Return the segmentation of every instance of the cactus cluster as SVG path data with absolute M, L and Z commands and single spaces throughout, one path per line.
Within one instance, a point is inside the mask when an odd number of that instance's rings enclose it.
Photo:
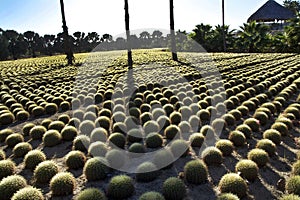
M 206 182 L 208 178 L 208 171 L 207 167 L 203 161 L 197 160 L 193 160 L 189 162 L 184 166 L 184 176 L 185 180 L 189 183 L 196 184 L 200 184 Z

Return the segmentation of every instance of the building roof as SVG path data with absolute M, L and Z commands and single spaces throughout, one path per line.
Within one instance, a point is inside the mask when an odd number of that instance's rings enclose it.
M 248 18 L 247 22 L 256 21 L 261 21 L 265 22 L 279 20 L 287 20 L 295 17 L 295 14 L 290 10 L 284 7 L 275 1 L 273 0 L 268 0 L 266 3 L 253 14 Z

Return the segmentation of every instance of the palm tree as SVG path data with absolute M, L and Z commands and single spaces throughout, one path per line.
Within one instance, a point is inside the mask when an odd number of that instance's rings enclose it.
M 253 21 L 248 24 L 245 24 L 244 22 L 243 26 L 239 27 L 242 29 L 242 32 L 238 33 L 240 34 L 240 38 L 242 43 L 240 48 L 246 48 L 246 51 L 250 53 L 258 52 L 263 50 L 266 46 L 268 38 L 268 33 L 269 27 L 263 24 L 257 23 L 254 21 Z
M 223 38 L 223 51 L 226 52 L 226 42 L 225 27 L 225 11 L 224 0 L 222 0 L 222 24 L 223 32 L 222 30 Z
M 174 4 L 173 0 L 170 0 L 170 25 L 171 35 L 172 57 L 174 61 L 178 61 L 177 53 L 176 48 L 175 29 L 174 31 Z
M 125 24 L 126 32 L 127 42 L 128 58 L 128 68 L 131 69 L 132 69 L 133 62 L 132 57 L 131 45 L 130 38 L 130 25 L 129 21 L 130 23 L 129 11 L 128 0 L 125 0 Z
M 66 24 L 65 13 L 64 8 L 64 4 L 63 0 L 60 0 L 60 2 L 62 18 L 64 38 L 64 44 L 66 55 L 67 55 L 68 65 L 72 65 L 73 63 L 74 56 L 72 50 L 70 43 L 70 38 L 68 32 L 68 28 Z

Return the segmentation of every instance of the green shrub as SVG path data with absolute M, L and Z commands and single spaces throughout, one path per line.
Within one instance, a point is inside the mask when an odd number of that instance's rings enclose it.
M 300 200 L 300 197 L 298 195 L 292 194 L 286 194 L 288 195 L 284 195 L 278 200 Z
M 43 193 L 39 189 L 29 186 L 31 187 L 26 187 L 19 190 L 12 196 L 12 200 L 44 200 Z
M 65 162 L 68 168 L 71 169 L 79 169 L 83 167 L 86 161 L 86 157 L 84 153 L 80 151 L 76 151 L 76 150 L 74 151 L 70 151 L 65 157 Z
M 234 130 L 242 132 L 247 139 L 251 139 L 252 135 L 252 130 L 249 126 L 245 124 L 240 124 L 242 125 L 236 126 L 238 127 Z
M 222 154 L 222 153 L 218 148 L 214 147 L 208 147 L 202 152 L 201 156 L 204 162 L 208 165 L 219 165 L 221 164 L 223 159 Z
M 167 169 L 171 167 L 172 167 L 173 163 L 175 160 L 175 159 L 171 151 L 167 149 L 163 149 L 156 152 L 153 158 L 153 162 L 157 167 L 158 169 L 162 168 L 163 169 Z
M 199 160 L 192 160 L 185 164 L 184 169 L 184 176 L 185 180 L 189 183 L 196 184 L 200 184 L 206 182 L 208 178 L 208 171 L 207 167 L 204 162 L 203 162 Z
M 279 131 L 279 132 L 281 135 L 282 136 L 287 136 L 288 134 L 288 126 L 285 124 L 281 122 L 276 122 L 271 126 L 271 130 L 272 129 Z
M 269 129 L 265 131 L 264 130 L 263 137 L 264 139 L 268 139 L 272 141 L 274 144 L 279 145 L 281 142 L 281 136 L 280 132 L 274 129 Z
M 230 193 L 225 193 L 221 194 L 221 195 L 217 197 L 217 200 L 240 200 L 238 196 L 234 194 Z
M 30 130 L 36 125 L 32 123 L 28 123 L 24 125 L 22 129 L 22 132 L 24 136 L 28 136 L 30 131 Z
M 108 148 L 107 144 L 99 141 L 97 142 L 91 143 L 88 149 L 88 154 L 93 157 L 104 157 L 106 154 L 108 150 Z
M 113 135 L 112 133 L 108 139 L 109 143 L 109 145 L 113 147 L 117 147 L 122 149 L 124 148 L 126 143 L 126 139 L 124 135 L 120 133 L 113 133 Z
M 171 143 L 170 149 L 174 156 L 174 157 L 178 158 L 180 157 L 184 157 L 188 155 L 190 149 L 188 148 L 190 148 L 188 142 L 182 139 L 178 139 L 176 140 Z
M 266 151 L 269 155 L 270 156 L 274 155 L 276 151 L 276 146 L 271 140 L 267 139 L 262 139 L 261 141 L 260 139 L 256 145 L 256 148 L 262 149 Z
M 52 193 L 53 196 L 65 196 L 73 193 L 74 188 L 75 190 L 76 184 L 76 180 L 74 176 L 71 173 L 67 172 L 62 172 L 58 173 L 51 179 L 50 184 L 50 189 Z
M 233 143 L 230 140 L 222 139 L 218 141 L 217 141 L 215 145 L 215 147 L 219 149 L 222 153 L 223 156 L 230 156 L 232 153 L 234 149 Z
M 27 182 L 26 181 L 22 176 L 18 175 L 12 175 L 2 179 L 0 183 L 0 194 L 1 192 L 0 200 L 10 200 L 15 193 L 19 190 L 27 186 Z
M 30 137 L 34 140 L 37 140 L 42 139 L 43 135 L 46 133 L 47 129 L 43 126 L 39 125 L 40 126 L 36 126 L 31 129 L 29 133 Z
M 4 142 L 8 136 L 14 133 L 11 129 L 4 129 L 0 131 L 0 142 Z
M 108 151 L 105 157 L 107 160 L 110 167 L 115 169 L 119 169 L 124 165 L 125 161 L 125 156 L 123 152 L 119 150 L 115 149 L 111 149 L 113 150 Z
M 90 158 L 85 164 L 83 170 L 83 172 L 89 182 L 90 181 L 102 180 L 106 178 L 108 171 L 107 162 L 104 158 L 98 157 L 93 157 L 95 158 Z
M 289 179 L 288 180 L 286 183 L 286 191 L 290 194 L 300 195 L 300 177 L 298 174 L 297 176 L 293 176 Z
M 250 160 L 254 161 L 257 165 L 258 167 L 262 167 L 266 165 L 269 161 L 269 157 L 267 152 L 266 151 L 262 149 L 259 149 L 255 148 L 257 149 L 252 149 L 252 150 L 248 152 L 247 158 Z
M 45 107 L 45 112 L 50 115 L 52 115 L 58 112 L 58 106 L 54 103 L 47 103 Z
M 202 145 L 205 139 L 206 138 L 202 135 L 204 134 L 198 133 L 193 133 L 189 138 L 189 140 L 191 147 L 199 147 L 199 149 Z
M 14 146 L 13 151 L 14 156 L 17 157 L 21 157 L 25 156 L 28 152 L 32 150 L 32 147 L 30 143 L 26 142 L 21 142 Z
M 175 177 L 171 177 L 164 181 L 162 191 L 163 189 L 163 194 L 165 198 L 165 199 L 170 200 L 183 200 L 186 195 L 186 187 L 184 183 L 181 179 Z
M 132 178 L 126 175 L 117 175 L 119 176 L 114 176 L 110 181 L 107 187 L 107 196 L 114 199 L 125 199 L 133 195 L 133 194 L 135 190 L 134 184 Z
M 231 132 L 230 132 L 229 136 L 229 140 L 232 142 L 233 142 L 234 145 L 238 147 L 239 146 L 243 146 L 245 144 L 246 140 L 246 138 L 242 132 L 236 130 Z
M 5 177 L 12 175 L 16 172 L 16 166 L 14 162 L 10 160 L 1 160 L 0 163 L 0 180 Z
M 59 133 L 65 126 L 64 122 L 60 121 L 54 121 L 50 123 L 48 127 L 48 130 L 57 130 Z
M 256 163 L 254 161 L 250 160 L 241 160 L 236 164 L 235 169 L 236 173 L 240 173 L 241 176 L 250 181 L 254 181 L 257 178 L 258 174 L 258 167 Z
M 42 184 L 48 184 L 52 177 L 56 175 L 59 171 L 58 165 L 53 161 L 47 161 L 49 160 L 45 161 L 44 161 L 38 164 L 34 170 L 34 174 L 33 175 L 35 179 L 36 182 Z
M 151 162 L 144 162 L 137 167 L 136 172 L 136 180 L 139 182 L 150 182 L 154 180 L 159 176 L 159 172 L 156 166 L 156 165 Z
M 151 191 L 152 192 L 147 192 L 143 194 L 139 197 L 139 200 L 165 200 L 165 199 L 162 195 L 162 194 L 157 192 Z
M 239 176 L 238 174 L 232 173 L 228 173 L 230 174 L 225 174 L 221 179 L 218 186 L 222 194 L 223 193 L 231 193 L 235 194 L 240 198 L 244 197 L 247 193 L 248 187 L 244 179 Z
M 13 114 L 11 113 L 3 113 L 5 114 L 1 114 L 0 117 L 0 123 L 3 125 L 7 125 L 13 123 L 15 120 L 15 118 Z
M 73 150 L 86 151 L 88 147 L 90 144 L 90 138 L 88 136 L 84 135 L 78 135 L 73 141 Z
M 253 118 L 257 119 L 259 122 L 259 124 L 263 126 L 267 124 L 268 120 L 269 119 L 267 114 L 265 112 L 259 111 L 260 112 L 256 112 L 253 116 Z
M 163 138 L 160 134 L 153 132 L 155 133 L 150 133 L 146 136 L 145 143 L 148 148 L 157 148 L 162 146 L 163 144 Z
M 25 168 L 34 170 L 36 166 L 40 163 L 46 160 L 46 157 L 44 153 L 40 150 L 32 150 L 30 151 L 26 154 L 24 158 Z
M 12 133 L 14 134 L 11 134 L 8 136 L 7 137 L 5 141 L 5 142 L 7 145 L 7 146 L 12 148 L 17 144 L 23 142 L 24 142 L 24 138 L 21 134 L 17 133 Z
M 96 188 L 89 188 L 85 189 L 78 194 L 75 198 L 75 200 L 105 200 L 107 199 L 104 193 L 100 190 Z
M 173 140 L 175 138 L 180 138 L 181 136 L 181 131 L 178 126 L 174 125 L 172 125 L 168 126 L 164 131 L 164 134 L 166 138 L 166 139 L 171 140 Z
M 259 121 L 257 119 L 253 118 L 249 118 L 245 120 L 244 123 L 245 124 L 249 126 L 253 132 L 255 132 L 259 131 L 260 125 L 259 126 Z
M 61 143 L 62 137 L 60 133 L 56 130 L 48 130 L 43 136 L 43 140 L 42 138 L 45 147 L 52 147 L 57 145 Z
M 135 129 L 131 129 L 127 134 L 127 141 L 133 143 L 137 142 L 141 142 L 143 138 L 143 132 L 139 129 L 133 128 Z
M 77 129 L 75 127 L 71 126 L 67 125 L 69 126 L 66 126 L 62 129 L 61 134 L 63 140 L 68 141 L 73 141 L 74 139 L 78 134 Z

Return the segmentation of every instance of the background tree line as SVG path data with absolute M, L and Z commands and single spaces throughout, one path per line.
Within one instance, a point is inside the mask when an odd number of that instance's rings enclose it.
M 285 26 L 283 30 L 275 31 L 277 24 L 271 24 L 267 25 L 255 22 L 245 23 L 240 28 L 240 30 L 231 30 L 229 26 L 224 27 L 227 51 L 232 52 L 279 52 L 277 53 L 291 52 L 300 53 L 300 18 L 299 13 L 300 9 L 300 5 L 299 1 L 291 0 L 284 0 L 284 6 L 294 11 L 297 17 L 289 21 L 288 26 Z M 27 31 L 23 33 L 19 33 L 14 30 L 4 30 L 0 28 L 0 60 L 15 59 L 26 57 L 34 57 L 42 55 L 55 55 L 64 53 L 64 41 L 63 32 L 56 35 L 47 34 L 42 36 L 32 31 Z M 199 50 L 194 41 L 202 45 L 205 50 L 209 52 L 221 52 L 223 49 L 223 26 L 219 25 L 214 27 L 204 23 L 195 26 L 194 30 L 190 33 L 180 30 L 176 32 L 177 47 L 178 51 L 190 51 Z M 126 49 L 126 40 L 121 37 L 115 39 L 109 34 L 100 35 L 96 32 L 92 32 L 86 33 L 78 31 L 69 36 L 72 48 L 75 53 L 88 52 L 92 51 L 96 46 L 98 50 L 121 50 Z M 145 48 L 157 48 L 171 46 L 171 37 L 168 33 L 165 37 L 160 30 L 156 30 L 151 33 L 144 31 L 137 35 L 129 35 L 132 49 Z

